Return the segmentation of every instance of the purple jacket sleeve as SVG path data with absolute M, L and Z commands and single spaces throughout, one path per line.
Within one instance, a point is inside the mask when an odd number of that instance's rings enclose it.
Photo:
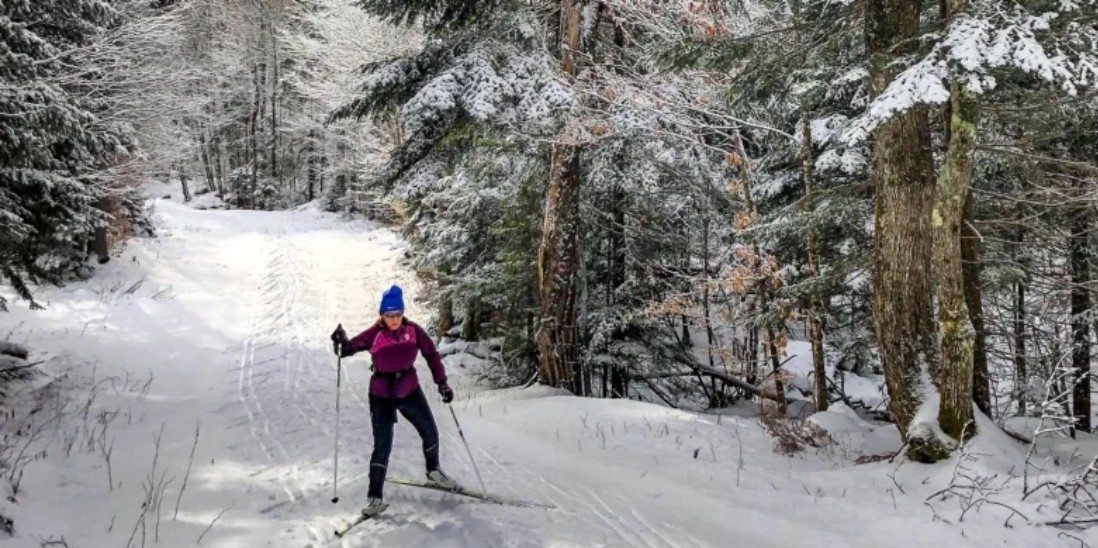
M 416 334 L 417 345 L 425 358 L 432 373 L 433 379 L 436 384 L 441 384 L 447 381 L 444 365 L 432 339 L 421 326 L 417 324 L 413 324 Z
M 353 351 L 357 353 L 371 348 L 377 335 L 380 331 L 380 326 L 374 325 L 351 339 L 348 343 L 348 347 Z

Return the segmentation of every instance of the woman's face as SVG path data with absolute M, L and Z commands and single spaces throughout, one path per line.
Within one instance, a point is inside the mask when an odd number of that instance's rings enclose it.
M 389 330 L 394 331 L 399 328 L 402 322 L 403 312 L 401 311 L 392 311 L 382 314 L 382 318 L 386 326 Z

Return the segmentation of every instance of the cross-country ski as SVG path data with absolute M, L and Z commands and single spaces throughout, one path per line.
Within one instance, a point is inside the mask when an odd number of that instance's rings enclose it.
M 460 485 L 449 488 L 432 482 L 408 480 L 400 478 L 390 478 L 385 481 L 393 484 L 431 489 L 445 493 L 458 495 L 496 504 L 516 506 L 520 507 L 543 508 L 550 509 L 556 507 L 551 505 L 509 498 L 465 487 Z
M 367 521 L 378 517 L 384 513 L 387 507 L 382 507 L 370 513 L 362 513 L 344 527 L 340 529 L 335 530 L 334 535 L 338 538 L 342 538 L 351 532 L 356 527 Z

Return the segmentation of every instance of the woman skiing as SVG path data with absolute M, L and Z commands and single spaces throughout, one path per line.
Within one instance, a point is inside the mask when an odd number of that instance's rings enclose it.
M 393 430 L 398 410 L 417 431 L 422 439 L 428 481 L 446 489 L 456 489 L 458 484 L 439 469 L 439 437 L 436 424 L 424 393 L 420 387 L 414 363 L 418 353 L 422 351 L 444 403 L 449 404 L 455 395 L 448 385 L 443 364 L 432 340 L 422 327 L 404 317 L 404 305 L 401 288 L 394 285 L 383 293 L 379 309 L 380 316 L 376 324 L 349 340 L 341 325 L 331 334 L 336 353 L 343 357 L 351 356 L 360 351 L 368 351 L 372 358 L 372 375 L 369 387 L 369 402 L 374 443 L 370 464 L 367 506 L 361 510 L 364 515 L 378 514 L 388 506 L 383 503 L 383 487 L 392 446 Z

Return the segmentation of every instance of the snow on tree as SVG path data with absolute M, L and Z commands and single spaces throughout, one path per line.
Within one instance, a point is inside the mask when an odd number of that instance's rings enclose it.
M 35 305 L 29 283 L 58 282 L 82 263 L 84 252 L 96 229 L 105 227 L 109 217 L 96 206 L 105 195 L 103 173 L 130 142 L 126 130 L 113 119 L 102 98 L 96 92 L 98 67 L 73 64 L 73 59 L 113 22 L 116 14 L 109 3 L 97 0 L 7 1 L 0 10 L 0 32 L 3 42 L 0 95 L 0 160 L 0 270 L 21 297 Z

